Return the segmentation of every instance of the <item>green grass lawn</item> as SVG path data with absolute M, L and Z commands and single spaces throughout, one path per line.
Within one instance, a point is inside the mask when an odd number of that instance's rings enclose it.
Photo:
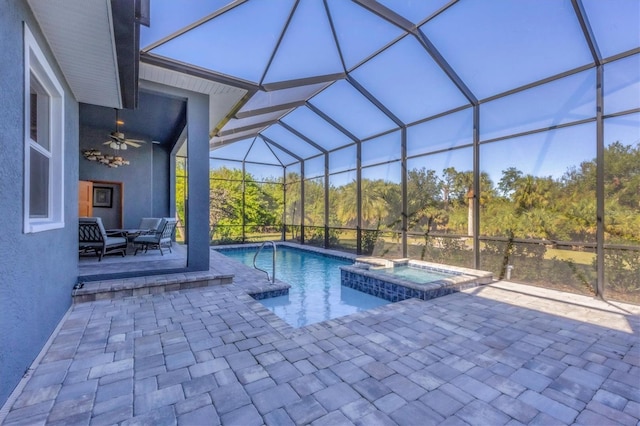
M 247 241 L 259 242 L 268 241 L 280 241 L 282 236 L 281 232 L 275 232 L 273 233 L 246 233 L 245 237 Z
M 555 257 L 559 260 L 572 261 L 577 264 L 591 265 L 595 257 L 595 253 L 589 252 L 578 251 L 558 249 L 548 248 L 545 253 L 545 259 L 549 260 Z

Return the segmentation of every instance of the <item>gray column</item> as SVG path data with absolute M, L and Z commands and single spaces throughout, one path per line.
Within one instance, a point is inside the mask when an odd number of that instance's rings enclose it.
M 186 210 L 187 218 L 186 240 L 188 244 L 187 253 L 187 270 L 194 271 L 205 271 L 209 269 L 209 143 L 209 99 L 206 95 L 141 79 L 139 87 L 185 99 L 187 100 L 187 124 L 186 128 L 188 160 L 187 159 L 188 195 Z M 175 165 L 174 156 L 172 156 L 170 176 L 172 182 L 175 182 Z
M 402 229 L 401 233 L 402 255 L 404 257 L 408 257 L 408 240 L 407 236 L 408 228 L 408 187 L 407 164 L 407 129 L 404 125 L 401 130 L 401 173 L 402 209 L 401 215 L 402 215 Z
M 304 244 L 305 240 L 304 236 L 305 230 L 305 188 L 304 190 L 305 182 L 305 172 L 304 161 L 300 161 L 300 177 L 301 181 L 300 190 L 300 212 L 301 216 L 300 225 L 300 243 Z
M 187 266 L 188 270 L 200 271 L 209 269 L 209 233 L 210 229 L 209 222 L 209 142 L 208 97 L 205 95 L 189 92 L 187 100 L 188 160 L 187 168 L 188 172 L 188 215 L 187 219 L 188 257 Z
M 597 102 L 596 129 L 596 141 L 597 147 L 596 170 L 596 220 L 596 267 L 597 271 L 596 294 L 599 298 L 604 298 L 605 266 L 604 258 L 605 254 L 604 245 L 605 230 L 604 228 L 605 212 L 604 157 L 604 134 L 603 111 L 604 104 L 603 97 L 603 65 L 597 65 L 596 102 Z
M 362 142 L 358 140 L 356 148 L 356 209 L 357 219 L 356 224 L 357 254 L 362 254 L 362 160 L 361 162 L 362 154 Z
M 324 157 L 324 248 L 329 248 L 329 154 L 325 152 Z
M 473 191 L 473 199 L 468 201 L 473 203 L 473 245 L 474 261 L 473 268 L 480 269 L 480 242 L 479 238 L 480 230 L 480 193 L 481 189 L 480 180 L 480 149 L 479 145 L 480 135 L 479 129 L 480 117 L 480 108 L 477 103 L 473 108 L 473 168 L 474 172 Z

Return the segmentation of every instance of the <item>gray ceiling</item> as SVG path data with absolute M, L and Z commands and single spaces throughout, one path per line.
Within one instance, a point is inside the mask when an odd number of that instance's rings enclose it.
M 148 142 L 157 141 L 169 148 L 175 143 L 186 122 L 186 100 L 164 96 L 158 94 L 140 90 L 139 95 L 138 109 L 123 109 L 118 111 L 119 119 L 125 122 L 120 127 L 120 131 L 124 133 L 127 138 L 142 139 Z M 115 109 L 80 103 L 80 124 L 91 128 L 104 129 L 106 138 L 110 132 L 115 130 L 116 125 L 115 120 L 116 114 Z

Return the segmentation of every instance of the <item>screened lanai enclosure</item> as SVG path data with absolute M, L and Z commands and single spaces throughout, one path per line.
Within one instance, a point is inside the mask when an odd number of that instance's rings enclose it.
M 389 258 L 406 257 L 493 271 L 495 276 L 525 283 L 640 303 L 640 3 L 636 0 L 466 0 L 452 1 L 378 0 L 251 0 L 217 4 L 198 2 L 152 10 L 152 21 L 170 23 L 147 37 L 141 60 L 243 89 L 232 111 L 220 122 L 212 123 L 210 146 L 210 243 L 286 240 Z M 176 192 L 179 211 L 185 198 L 187 156 L 176 164 Z

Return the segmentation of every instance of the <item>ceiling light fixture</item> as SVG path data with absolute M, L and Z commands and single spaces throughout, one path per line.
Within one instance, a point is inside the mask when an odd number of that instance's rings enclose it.
M 125 137 L 124 133 L 120 131 L 120 125 L 124 125 L 124 121 L 119 118 L 118 110 L 115 108 L 116 116 L 116 130 L 110 133 L 110 139 L 102 143 L 110 148 L 116 150 L 126 150 L 128 145 L 137 148 L 141 147 L 146 142 L 142 140 L 134 139 L 129 139 Z

